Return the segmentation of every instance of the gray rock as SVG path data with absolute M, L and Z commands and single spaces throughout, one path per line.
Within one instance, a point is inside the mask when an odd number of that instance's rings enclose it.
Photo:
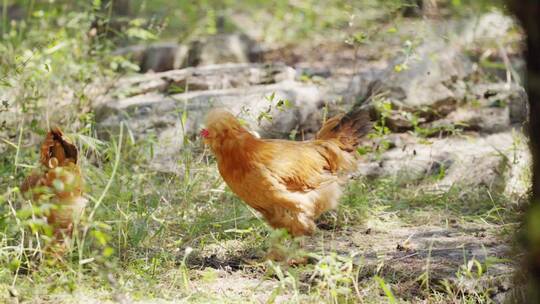
M 452 89 L 453 84 L 469 75 L 472 71 L 472 64 L 459 50 L 438 39 L 418 47 L 414 53 L 407 58 L 399 58 L 393 61 L 388 68 L 380 74 L 373 89 L 373 93 L 380 93 L 394 104 L 394 108 L 406 111 L 431 113 L 426 116 L 444 116 L 455 109 L 460 95 L 456 95 Z M 399 72 L 394 67 L 405 64 L 408 66 Z
M 472 19 L 467 22 L 466 23 L 460 36 L 464 44 L 492 42 L 504 39 L 508 33 L 515 25 L 515 23 L 511 17 L 504 15 L 500 12 L 496 11 L 492 11 L 492 12 L 482 15 L 477 18 Z
M 185 139 L 192 138 L 202 127 L 206 113 L 213 107 L 225 107 L 245 120 L 251 128 L 267 137 L 286 137 L 293 128 L 308 134 L 318 130 L 320 120 L 319 113 L 323 103 L 319 89 L 315 86 L 294 81 L 294 71 L 284 66 L 242 65 L 223 65 L 188 69 L 141 76 L 124 80 L 119 86 L 121 90 L 134 86 L 138 94 L 132 94 L 125 98 L 115 92 L 100 104 L 97 110 L 97 119 L 100 133 L 116 129 L 123 120 L 131 132 L 136 138 L 154 137 L 159 144 L 155 148 L 155 158 L 153 163 L 157 169 L 169 171 L 174 169 Z M 197 90 L 168 95 L 166 86 L 172 82 L 184 82 L 191 77 L 204 86 Z M 267 112 L 272 104 L 275 106 L 271 109 L 272 120 L 257 120 L 259 113 Z M 278 109 L 275 105 L 280 100 L 289 100 L 293 106 L 289 109 L 285 108 Z M 187 119 L 182 123 L 182 116 L 185 111 Z M 154 81 L 150 83 L 144 80 L 150 77 Z M 273 101 L 268 100 L 270 96 L 274 96 Z
M 476 131 L 484 133 L 493 133 L 502 132 L 510 129 L 512 124 L 520 124 L 525 122 L 527 118 L 527 97 L 525 91 L 521 86 L 514 84 L 509 85 L 505 83 L 494 83 L 486 84 L 474 84 L 471 88 L 464 88 L 461 93 L 467 101 L 459 104 L 456 110 L 450 113 L 445 117 L 432 122 L 422 124 L 421 126 L 427 129 L 447 131 L 448 130 L 459 129 L 471 131 Z M 401 132 L 407 128 L 400 128 Z
M 487 133 L 494 133 L 506 131 L 510 129 L 510 122 L 509 107 L 462 107 L 449 114 L 446 118 L 435 121 L 425 126 L 427 128 L 443 130 L 450 130 L 456 128 L 472 131 L 477 131 Z
M 482 185 L 502 192 L 505 188 L 508 177 L 507 173 L 514 164 L 508 162 L 515 150 L 514 137 L 510 131 L 486 136 L 455 137 L 426 139 L 420 140 L 409 134 L 401 134 L 399 139 L 393 138 L 394 148 L 379 155 L 372 155 L 370 159 L 360 165 L 358 175 L 371 178 L 386 177 L 395 178 L 402 182 L 415 182 L 424 181 L 436 188 L 443 190 L 455 185 L 465 185 L 469 186 Z
M 256 43 L 246 35 L 242 34 L 217 34 L 198 39 L 191 42 L 189 48 L 189 52 L 187 57 L 187 61 L 183 63 L 182 67 L 212 65 L 226 63 L 246 63 L 254 61 L 252 55 L 256 48 Z
M 148 46 L 146 45 L 130 45 L 132 46 L 128 46 L 120 48 L 119 48 L 112 52 L 112 55 L 119 56 L 123 56 L 127 57 L 135 63 L 140 66 L 144 58 L 145 52 Z
M 506 184 L 504 192 L 508 197 L 519 199 L 525 197 L 530 189 L 531 185 L 532 175 L 530 171 L 532 160 L 526 137 L 521 134 L 515 134 L 514 146 L 508 155 L 508 169 L 506 172 Z
M 147 93 L 151 92 L 167 94 L 171 94 L 183 92 L 247 87 L 257 85 L 270 84 L 280 82 L 286 80 L 293 80 L 295 73 L 294 69 L 280 64 L 269 65 L 257 64 L 225 64 L 194 68 L 189 68 L 158 73 L 152 73 L 123 78 L 118 81 L 112 95 L 115 100 Z
M 388 117 L 385 118 L 386 124 L 391 131 L 395 132 L 402 132 L 413 129 L 413 126 L 409 113 L 402 111 L 397 111 L 393 110 L 389 113 Z
M 248 108 L 250 113 L 257 114 L 268 109 L 269 103 L 266 98 L 275 93 L 275 100 L 283 100 L 287 99 L 294 103 L 294 110 L 273 111 L 274 117 L 271 124 L 267 126 L 263 124 L 258 131 L 268 134 L 286 134 L 299 125 L 307 125 L 310 112 L 318 109 L 322 104 L 317 87 L 291 81 L 285 81 L 276 84 L 256 86 L 245 88 L 220 89 L 216 90 L 197 91 L 166 96 L 158 93 L 148 93 L 106 103 L 100 107 L 98 118 L 102 126 L 111 125 L 117 125 L 120 120 L 129 118 L 129 124 L 144 126 L 143 130 L 172 124 L 178 122 L 179 116 L 185 109 L 190 114 L 194 124 L 188 123 L 185 128 L 188 134 L 195 134 L 202 121 L 194 118 L 205 113 L 210 109 L 216 107 L 226 107 L 236 114 Z M 256 124 L 254 117 L 245 117 L 248 122 Z M 265 132 L 264 127 L 271 129 Z
M 149 46 L 145 51 L 145 55 L 141 63 L 141 71 L 144 72 L 150 71 L 157 72 L 166 71 L 180 68 L 187 57 L 188 48 L 184 45 L 173 43 L 163 43 L 159 44 L 154 44 Z
M 509 117 L 510 123 L 524 123 L 527 119 L 527 95 L 523 87 L 516 84 L 498 83 L 492 83 L 488 84 L 481 84 L 475 85 L 472 89 L 473 98 L 481 103 L 482 105 L 486 106 L 509 107 Z
M 186 61 L 188 49 L 185 45 L 169 42 L 162 42 L 148 45 L 140 45 L 130 46 L 116 50 L 113 54 L 116 55 L 126 56 L 139 66 L 141 72 L 149 72 L 147 71 L 159 72 L 171 70 L 180 68 L 182 64 Z
M 183 44 L 172 42 L 162 42 L 145 45 L 140 45 L 130 46 L 118 49 L 113 54 L 129 57 L 133 62 L 139 66 L 141 72 L 146 72 L 150 71 L 157 72 L 167 71 L 186 67 L 203 66 L 226 63 L 246 63 L 256 61 L 257 57 L 258 47 L 256 43 L 247 36 L 243 34 L 215 34 L 217 35 L 208 36 Z

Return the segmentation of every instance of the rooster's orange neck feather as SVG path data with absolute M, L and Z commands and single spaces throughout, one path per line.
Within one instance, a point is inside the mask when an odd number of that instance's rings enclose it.
M 221 172 L 235 179 L 241 178 L 253 165 L 253 160 L 256 155 L 256 151 L 261 142 L 246 130 L 242 129 L 240 130 L 230 130 L 218 138 L 216 138 L 216 142 L 212 145 L 213 151 L 217 159 L 219 167 Z

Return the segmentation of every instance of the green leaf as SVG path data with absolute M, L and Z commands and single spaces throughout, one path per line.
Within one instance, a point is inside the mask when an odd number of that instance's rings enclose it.
M 37 18 L 41 18 L 45 16 L 45 12 L 42 10 L 37 10 L 33 12 L 32 15 L 33 17 Z
M 0 86 L 8 87 L 12 87 L 11 83 L 6 79 L 0 79 Z
M 17 258 L 16 257 L 12 259 L 9 264 L 9 267 L 12 272 L 16 271 L 21 265 L 21 261 Z
M 360 155 L 365 155 L 371 151 L 370 147 L 364 146 L 360 147 L 357 148 L 357 153 Z
M 238 119 L 239 123 L 243 126 L 247 126 L 248 124 L 248 123 L 245 119 L 239 118 Z
M 107 244 L 109 237 L 109 236 L 104 233 L 103 232 L 98 230 L 94 230 L 92 233 L 93 237 L 103 246 L 104 246 Z
M 114 255 L 114 249 L 110 247 L 105 247 L 103 251 L 103 256 L 106 257 L 110 257 L 113 253 Z
M 218 277 L 218 272 L 212 268 L 209 267 L 205 269 L 202 274 L 202 281 L 208 283 L 216 281 Z
M 275 92 L 273 92 L 270 96 L 266 97 L 267 101 L 272 102 L 274 100 L 275 96 Z
M 408 66 L 404 63 L 402 64 L 398 64 L 394 66 L 394 71 L 398 73 L 402 72 L 403 71 L 408 69 Z
M 254 230 L 251 227 L 247 229 L 228 229 L 223 232 L 227 233 L 232 233 L 243 234 L 250 233 Z
M 356 33 L 353 37 L 353 39 L 354 43 L 359 44 L 364 43 L 367 38 L 367 35 L 365 33 L 361 32 L 360 33 Z
M 272 121 L 273 117 L 272 116 L 269 112 L 264 112 L 264 111 L 260 113 L 257 118 L 258 123 L 260 124 L 262 120 L 265 120 Z
M 293 106 L 292 102 L 290 100 L 286 99 L 285 98 L 284 103 L 285 107 L 289 109 L 291 109 Z
M 158 37 L 151 32 L 142 28 L 132 27 L 133 28 L 129 28 L 126 32 L 126 35 L 131 38 L 136 38 L 142 40 L 154 40 Z
M 169 86 L 168 90 L 167 90 L 169 94 L 180 94 L 185 92 L 185 88 L 175 84 L 173 84 Z
M 388 299 L 388 302 L 394 304 L 392 303 L 397 303 L 397 301 L 389 287 L 388 287 L 383 279 L 378 276 L 375 276 L 375 280 L 376 280 Z
M 182 113 L 181 122 L 183 127 L 187 126 L 186 125 L 188 116 L 187 111 L 185 111 Z

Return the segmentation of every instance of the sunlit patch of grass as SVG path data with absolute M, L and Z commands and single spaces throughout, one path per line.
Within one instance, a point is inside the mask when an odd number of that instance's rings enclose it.
M 196 273 L 208 264 L 221 269 L 239 264 L 237 271 L 249 273 L 249 263 L 261 263 L 265 252 L 272 246 L 270 228 L 258 215 L 235 196 L 224 184 L 213 161 L 205 157 L 189 161 L 189 174 L 160 173 L 150 170 L 152 156 L 149 141 L 124 139 L 120 147 L 117 133 L 112 135 L 110 141 L 94 146 L 88 145 L 87 140 L 76 139 L 84 156 L 81 161 L 87 186 L 86 193 L 93 198 L 74 238 L 73 248 L 61 263 L 46 260 L 26 274 L 19 273 L 15 278 L 13 269 L 6 268 L 0 272 L 0 285 L 8 289 L 15 281 L 18 292 L 26 292 L 32 288 L 29 298 L 41 298 L 49 294 L 68 293 L 83 288 L 96 287 L 103 291 L 102 297 L 111 298 L 120 293 L 129 294 L 133 299 L 197 297 L 201 299 L 216 299 L 212 295 L 201 293 L 193 288 L 203 279 Z M 432 192 L 387 179 L 349 181 L 338 209 L 324 216 L 323 220 L 332 223 L 331 234 L 338 236 L 348 227 L 363 226 L 367 221 L 379 218 L 394 218 L 401 223 L 445 226 L 447 223 L 474 222 L 502 225 L 514 223 L 514 217 L 504 197 L 483 188 L 471 189 L 456 187 L 444 192 Z M 266 265 L 267 275 L 257 274 L 258 279 L 280 282 L 270 297 L 291 296 L 297 300 L 326 301 L 340 303 L 355 302 L 359 298 L 369 301 L 388 301 L 388 289 L 393 293 L 400 283 L 399 277 L 381 277 L 381 282 L 372 277 L 359 279 L 363 264 L 352 254 L 348 256 L 320 249 L 318 242 L 315 251 L 309 252 L 315 264 L 297 267 L 285 267 L 279 263 Z M 0 254 L 3 263 L 10 264 L 28 244 L 19 239 L 21 227 L 9 209 L 2 209 L 3 230 Z M 37 162 L 37 154 L 31 149 L 21 149 L 20 162 L 30 164 Z M 424 295 L 436 302 L 449 296 L 448 292 L 430 288 Z M 200 143 L 187 142 L 184 153 L 201 153 Z M 3 196 L 14 204 L 24 204 L 17 191 Z M 108 184 L 110 185 L 93 218 L 88 216 Z M 15 165 L 6 157 L 4 173 L 13 174 Z M 5 182 L 9 189 L 15 189 L 16 181 L 14 177 Z M 179 172 L 184 172 L 184 159 L 176 164 Z M 84 230 L 88 231 L 85 243 L 80 238 Z M 26 170 L 16 173 L 21 180 Z M 468 295 L 458 295 L 458 299 L 468 299 Z M 185 259 L 188 247 L 193 252 Z M 41 236 L 31 236 L 36 240 Z
M 193 294 L 190 283 L 201 279 L 194 272 L 199 266 L 188 259 L 187 264 L 183 264 L 186 248 L 193 248 L 195 258 L 212 248 L 224 248 L 229 241 L 236 241 L 240 244 L 224 250 L 226 267 L 228 258 L 244 254 L 245 250 L 251 248 L 261 253 L 268 248 L 269 227 L 225 187 L 212 162 L 191 163 L 190 175 L 149 172 L 147 168 L 151 154 L 139 153 L 145 142 L 124 141 L 115 175 L 111 182 L 118 147 L 113 141 L 100 146 L 100 156 L 86 153 L 91 156 L 83 161 L 88 194 L 95 196 L 101 193 L 110 181 L 110 189 L 90 222 L 84 217 L 79 228 L 100 232 L 103 236 L 93 234 L 84 245 L 83 256 L 79 256 L 79 250 L 75 250 L 64 260 L 64 266 L 43 264 L 28 275 L 18 275 L 16 289 L 26 291 L 33 283 L 38 286 L 30 297 L 39 298 L 49 293 L 70 292 L 82 282 L 84 286 L 99 286 L 112 296 L 120 289 L 135 299 L 188 297 Z M 349 183 L 338 210 L 324 217 L 335 222 L 333 234 L 339 234 L 342 228 L 360 225 L 370 218 L 389 212 L 405 222 L 418 223 L 419 218 L 431 223 L 442 224 L 444 220 L 483 221 L 496 225 L 512 222 L 512 216 L 502 208 L 507 204 L 503 197 L 495 196 L 486 189 L 481 189 L 477 192 L 456 188 L 444 193 L 425 192 L 403 186 L 390 180 L 367 181 L 361 180 Z M 281 282 L 271 297 L 296 295 L 296 299 L 322 299 L 326 301 L 343 303 L 352 302 L 359 298 L 380 300 L 387 298 L 380 281 L 362 279 L 358 282 L 358 273 L 362 266 L 351 257 L 336 256 L 333 252 L 314 252 L 316 264 L 298 268 L 283 268 L 277 264 L 270 267 L 272 274 L 267 279 Z M 3 286 L 10 286 L 14 279 L 12 270 L 4 269 L 0 278 Z M 21 154 L 21 160 L 32 163 L 37 156 L 26 152 Z M 400 281 L 383 279 L 386 287 L 391 290 Z M 6 223 L 17 225 L 14 217 L 6 213 L 3 218 Z M 14 254 L 2 249 L 3 260 L 8 263 Z M 6 244 L 16 244 L 16 235 L 3 238 Z M 435 301 L 445 298 L 440 292 L 433 292 L 430 296 Z M 110 275 L 113 279 L 119 287 L 112 287 Z M 198 149 L 196 143 L 185 148 Z M 105 248 L 113 248 L 112 253 L 106 253 Z M 169 290 L 160 290 L 164 283 Z M 187 183 L 191 191 L 184 191 Z M 203 300 L 209 296 L 198 294 Z M 15 201 L 20 198 L 7 196 Z M 75 242 L 75 249 L 82 244 Z M 169 269 L 176 269 L 173 276 Z

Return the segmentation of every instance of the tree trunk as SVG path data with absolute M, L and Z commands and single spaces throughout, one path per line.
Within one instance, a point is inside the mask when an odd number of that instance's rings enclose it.
M 404 0 L 403 3 L 404 4 L 403 11 L 403 16 L 406 17 L 416 17 L 421 16 L 422 12 L 422 10 L 423 0 Z
M 405 5 L 403 11 L 403 15 L 406 17 L 421 17 L 419 16 L 433 17 L 437 16 L 438 12 L 438 7 L 437 0 L 403 0 Z
M 114 0 L 113 5 L 113 11 L 115 15 L 120 16 L 129 16 L 130 14 L 130 0 Z
M 526 58 L 527 62 L 526 89 L 528 93 L 529 105 L 529 125 L 528 129 L 532 159 L 532 191 L 530 199 L 530 204 L 524 219 L 523 232 L 523 244 L 527 252 L 523 272 L 527 276 L 528 290 L 526 303 L 540 303 L 540 55 L 540 2 L 537 0 L 508 0 L 509 5 L 520 21 L 527 35 L 527 45 Z

